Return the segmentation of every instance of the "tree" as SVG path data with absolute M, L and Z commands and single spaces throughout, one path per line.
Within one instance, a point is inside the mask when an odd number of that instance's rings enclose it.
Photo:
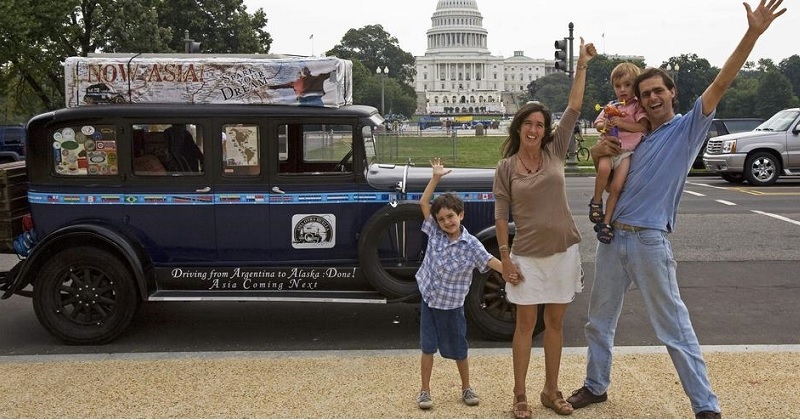
M 383 88 L 386 106 L 386 112 L 401 113 L 405 115 L 412 115 L 416 110 L 416 93 L 411 85 L 415 72 L 414 65 L 415 61 L 413 55 L 400 49 L 397 38 L 387 33 L 381 25 L 370 25 L 357 29 L 349 29 L 339 43 L 326 53 L 326 55 L 354 61 L 354 102 L 373 106 L 380 109 L 381 105 L 381 76 L 376 74 L 375 70 L 379 67 L 384 68 L 389 67 L 389 72 Z M 355 62 L 368 71 L 369 77 L 355 70 Z
M 413 55 L 401 49 L 397 39 L 386 32 L 381 25 L 368 25 L 358 29 L 351 29 L 347 31 L 339 43 L 326 53 L 326 55 L 347 59 L 358 59 L 365 67 L 374 71 L 380 66 L 381 68 L 388 67 L 390 71 L 388 76 L 403 83 L 409 84 L 413 82 L 415 71 L 414 65 L 415 61 Z
M 759 85 L 756 91 L 754 109 L 755 115 L 762 116 L 770 116 L 782 109 L 797 105 L 797 97 L 793 95 L 791 82 L 774 66 L 761 77 Z
M 700 97 L 716 76 L 720 69 L 712 67 L 706 59 L 698 57 L 697 54 L 683 54 L 676 57 L 672 57 L 659 66 L 663 68 L 669 64 L 673 67 L 678 66 L 679 70 L 673 72 L 672 77 L 676 81 L 678 105 L 676 113 L 685 113 L 694 106 L 694 102 Z
M 569 76 L 562 72 L 558 72 L 539 78 L 537 82 L 538 87 L 536 100 L 544 104 L 549 110 L 559 112 L 564 110 L 566 106 L 571 82 Z
M 793 87 L 793 92 L 796 97 L 800 98 L 800 55 L 794 54 L 780 62 L 778 67 L 783 74 L 791 83 Z
M 242 0 L 192 1 L 182 0 L 7 0 L 0 3 L 0 86 L 7 96 L 5 101 L 12 111 L 28 115 L 64 106 L 64 85 L 62 63 L 63 57 L 84 56 L 97 51 L 135 53 L 184 51 L 183 30 L 188 28 L 197 41 L 202 41 L 205 51 L 225 53 L 262 53 L 270 51 L 271 37 L 263 30 L 267 21 L 264 13 L 260 8 L 252 15 L 247 14 Z
M 184 52 L 184 31 L 189 31 L 190 38 L 201 43 L 202 51 L 209 53 L 268 53 L 272 42 L 271 36 L 265 30 L 267 19 L 263 9 L 259 8 L 251 15 L 247 13 L 243 0 L 158 0 L 159 27 L 172 29 L 172 34 L 169 45 L 173 51 Z

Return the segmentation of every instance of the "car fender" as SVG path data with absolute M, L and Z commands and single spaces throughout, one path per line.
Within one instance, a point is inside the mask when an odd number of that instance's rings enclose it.
M 494 225 L 486 228 L 480 231 L 474 235 L 485 247 L 491 251 L 487 246 L 488 243 L 497 244 L 497 235 L 496 228 Z M 511 221 L 508 228 L 509 230 L 509 235 L 512 241 L 515 234 L 515 224 Z
M 17 291 L 21 290 L 33 282 L 41 266 L 55 251 L 79 243 L 83 245 L 94 244 L 117 253 L 128 266 L 136 281 L 141 299 L 147 298 L 148 283 L 153 282 L 152 265 L 149 258 L 143 248 L 128 235 L 113 226 L 86 222 L 72 225 L 56 230 L 36 244 L 29 255 L 23 262 L 14 279 L 10 281 L 10 285 L 2 298 L 6 298 Z

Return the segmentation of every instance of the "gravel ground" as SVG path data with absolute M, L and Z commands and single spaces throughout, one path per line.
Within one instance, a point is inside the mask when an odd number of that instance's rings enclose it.
M 432 382 L 433 410 L 420 411 L 414 401 L 419 388 L 419 354 L 413 351 L 274 353 L 172 353 L 81 356 L 0 356 L 0 418 L 510 418 L 512 379 L 510 349 L 473 349 L 470 357 L 472 385 L 482 400 L 478 407 L 466 407 L 460 400 L 460 384 L 455 363 L 436 356 Z M 800 401 L 795 386 L 800 380 L 800 348 L 792 346 L 769 350 L 744 348 L 735 351 L 704 349 L 712 383 L 727 418 L 800 418 Z M 693 418 L 693 414 L 665 350 L 641 348 L 645 351 L 620 351 L 615 354 L 610 401 L 574 411 L 574 418 Z M 582 384 L 586 349 L 565 349 L 561 372 L 561 387 L 566 395 Z M 534 349 L 528 380 L 534 418 L 557 418 L 561 417 L 537 403 L 543 376 L 542 349 Z

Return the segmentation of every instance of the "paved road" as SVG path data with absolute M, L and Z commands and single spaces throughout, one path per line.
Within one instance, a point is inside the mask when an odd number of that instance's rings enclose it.
M 691 178 L 682 202 L 678 229 L 672 236 L 682 293 L 691 313 L 702 344 L 709 345 L 757 344 L 797 344 L 797 302 L 800 297 L 800 249 L 796 246 L 800 237 L 800 182 L 791 182 L 767 189 L 756 189 L 731 185 L 714 178 Z M 30 299 L 16 296 L 0 303 L 0 355 L 86 353 L 152 352 L 392 349 L 415 349 L 418 338 L 415 306 L 403 304 L 385 305 L 207 302 L 176 303 L 162 302 L 144 304 L 128 331 L 106 346 L 65 346 L 46 333 L 35 318 Z M 594 273 L 594 241 L 586 205 L 593 178 L 570 178 L 568 182 L 569 199 L 584 238 L 581 249 L 588 287 L 568 310 L 565 327 L 565 347 L 585 346 L 583 334 L 589 289 Z M 617 337 L 617 344 L 627 346 L 659 345 L 648 322 L 637 290 L 628 293 Z M 508 343 L 488 341 L 474 335 L 470 340 L 474 348 L 508 347 Z M 0 254 L 0 268 L 7 268 L 17 257 Z

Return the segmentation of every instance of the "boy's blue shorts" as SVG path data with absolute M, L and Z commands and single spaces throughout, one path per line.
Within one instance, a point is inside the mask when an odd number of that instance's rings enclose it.
M 433 354 L 439 351 L 442 357 L 455 360 L 462 360 L 467 358 L 468 350 L 468 343 L 466 337 L 466 320 L 463 306 L 450 310 L 445 310 L 430 308 L 423 300 L 420 305 L 420 347 L 422 352 L 426 354 Z

